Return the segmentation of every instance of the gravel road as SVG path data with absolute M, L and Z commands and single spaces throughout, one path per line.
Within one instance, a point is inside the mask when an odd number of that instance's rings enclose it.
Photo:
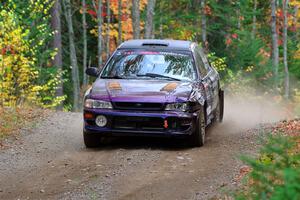
M 22 132 L 20 139 L 13 141 L 10 148 L 0 150 L 0 199 L 146 199 L 208 199 L 220 195 L 224 190 L 236 186 L 235 177 L 238 173 L 242 164 L 237 157 L 243 153 L 254 153 L 257 149 L 257 135 L 248 129 L 259 128 L 260 123 L 273 122 L 283 118 L 282 112 L 267 102 L 249 102 L 227 99 L 225 121 L 220 125 L 209 128 L 206 145 L 201 148 L 188 148 L 182 140 L 139 138 L 119 138 L 107 140 L 103 146 L 98 149 L 88 150 L 84 147 L 82 139 L 82 113 L 74 113 L 56 112 L 40 123 L 34 128 Z

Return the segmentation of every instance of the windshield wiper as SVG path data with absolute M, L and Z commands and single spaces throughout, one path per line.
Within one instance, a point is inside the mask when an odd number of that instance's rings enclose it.
M 147 73 L 145 74 L 137 74 L 137 76 L 141 76 L 139 77 L 144 76 L 154 78 L 158 78 L 156 77 L 171 79 L 177 81 L 182 81 L 180 79 L 164 75 L 152 73 Z

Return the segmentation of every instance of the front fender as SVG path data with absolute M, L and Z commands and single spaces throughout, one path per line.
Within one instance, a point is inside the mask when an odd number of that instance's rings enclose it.
M 204 90 L 200 87 L 199 86 L 197 87 L 193 87 L 193 88 L 190 95 L 189 100 L 191 102 L 197 102 L 202 106 L 204 106 L 206 100 L 205 95 L 205 94 Z

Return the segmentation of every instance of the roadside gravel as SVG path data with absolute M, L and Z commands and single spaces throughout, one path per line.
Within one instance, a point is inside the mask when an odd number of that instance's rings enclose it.
M 119 138 L 107 140 L 100 149 L 88 150 L 84 147 L 82 139 L 82 113 L 53 112 L 46 120 L 39 123 L 36 127 L 29 130 L 24 130 L 19 139 L 11 143 L 11 147 L 0 151 L 0 199 L 165 199 L 207 199 L 221 195 L 223 191 L 237 186 L 235 178 L 243 164 L 238 159 L 239 155 L 246 153 L 255 153 L 257 149 L 257 137 L 260 131 L 246 131 L 255 128 L 259 128 L 261 123 L 276 121 L 284 117 L 282 113 L 269 104 L 253 102 L 249 103 L 231 100 L 226 103 L 226 113 L 224 122 L 220 125 L 209 128 L 206 145 L 201 148 L 188 148 L 182 140 L 178 140 L 146 138 Z

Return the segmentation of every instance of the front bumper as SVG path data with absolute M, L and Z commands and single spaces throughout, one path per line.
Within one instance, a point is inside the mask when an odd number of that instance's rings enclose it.
M 198 114 L 197 112 L 193 113 L 189 113 L 169 111 L 132 111 L 101 109 L 84 109 L 84 131 L 87 133 L 93 133 L 100 134 L 104 136 L 143 136 L 166 137 L 174 137 L 187 136 L 192 134 L 195 129 L 195 125 Z M 95 118 L 99 115 L 104 115 L 108 120 L 108 124 L 104 127 L 100 127 L 95 124 Z

